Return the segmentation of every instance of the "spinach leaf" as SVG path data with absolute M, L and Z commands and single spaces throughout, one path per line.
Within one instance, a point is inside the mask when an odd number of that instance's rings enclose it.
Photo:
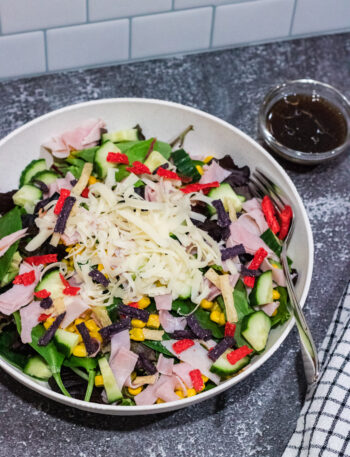
M 141 141 L 131 141 L 119 143 L 116 144 L 123 154 L 127 154 L 129 158 L 130 164 L 136 160 L 143 162 L 144 161 L 150 146 L 154 138 L 150 138 L 152 139 Z M 171 146 L 167 143 L 157 140 L 154 145 L 153 149 L 159 152 L 165 159 L 169 159 L 172 152 Z M 136 156 L 138 158 L 133 158 Z
M 84 149 L 75 153 L 74 154 L 75 157 L 79 159 L 81 159 L 87 162 L 94 162 L 95 155 L 97 150 L 100 147 L 98 146 L 90 148 L 87 149 Z
M 246 289 L 242 280 L 239 280 L 236 285 L 234 289 L 233 295 L 234 297 L 234 304 L 238 315 L 238 319 L 240 320 L 245 316 L 254 312 L 254 311 L 249 304 L 248 300 L 247 295 Z
M 11 349 L 16 340 L 17 340 L 18 336 L 17 332 L 14 330 L 4 329 L 0 334 L 0 355 L 6 360 L 13 365 L 22 370 L 23 370 L 25 366 L 27 361 L 27 357 L 23 354 L 17 353 Z
M 164 347 L 160 341 L 158 341 L 146 340 L 141 343 L 148 347 L 158 352 L 162 353 L 167 356 L 174 357 L 174 355 Z M 169 335 L 165 332 L 164 331 L 163 340 L 168 340 L 170 339 Z
M 0 239 L 22 228 L 21 215 L 20 208 L 16 207 L 10 211 L 0 218 Z M 4 255 L 0 257 L 0 281 L 2 280 L 8 271 L 13 257 L 18 247 L 19 242 L 17 241 L 8 249 Z
M 167 143 L 160 141 L 156 141 L 154 146 L 154 150 L 158 151 L 164 158 L 168 160 L 169 159 L 172 152 L 172 150 L 171 146 Z
M 115 297 L 114 296 L 113 302 L 112 304 L 106 307 L 106 309 L 110 318 L 113 323 L 117 321 L 119 318 L 118 313 L 117 309 L 118 310 L 119 305 L 123 303 L 121 298 Z
M 245 345 L 251 348 L 251 347 L 241 334 L 242 319 L 236 323 L 236 327 L 234 337 L 236 343 L 238 347 L 244 346 Z
M 290 316 L 287 303 L 288 303 L 288 296 L 287 289 L 283 287 L 280 286 L 275 289 L 280 293 L 280 299 L 279 297 L 280 304 L 277 310 L 277 311 L 276 315 L 271 317 L 271 323 L 272 327 L 279 325 L 281 325 L 287 321 L 289 320 Z
M 83 167 L 84 167 L 85 161 L 81 159 L 74 157 L 68 157 L 66 160 L 70 165 L 67 170 L 71 172 L 77 180 L 78 179 L 79 179 L 81 175 Z

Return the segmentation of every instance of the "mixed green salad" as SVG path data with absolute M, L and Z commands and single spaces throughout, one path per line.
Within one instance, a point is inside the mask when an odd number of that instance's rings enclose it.
M 286 282 L 279 259 L 283 239 L 287 234 L 292 214 L 289 206 L 278 212 L 267 195 L 261 200 L 252 197 L 249 188 L 250 169 L 246 166 L 238 167 L 230 155 L 217 159 L 213 150 L 194 157 L 183 148 L 185 137 L 193 128 L 188 128 L 170 144 L 154 138 L 146 139 L 140 127 L 107 132 L 105 123 L 99 119 L 91 119 L 43 143 L 51 158 L 39 158 L 29 163 L 20 176 L 19 189 L 0 195 L 0 352 L 0 356 L 33 378 L 48 383 L 53 390 L 85 401 L 110 403 L 128 406 L 169 402 L 193 396 L 212 388 L 245 369 L 254 356 L 264 351 L 272 328 L 289 320 Z

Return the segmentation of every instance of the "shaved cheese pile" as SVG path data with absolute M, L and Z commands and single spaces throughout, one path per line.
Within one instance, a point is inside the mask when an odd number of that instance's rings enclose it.
M 205 232 L 196 227 L 190 220 L 203 218 L 200 214 L 191 211 L 191 201 L 200 200 L 210 204 L 211 199 L 200 193 L 184 194 L 171 182 L 153 175 L 142 179 L 155 197 L 152 201 L 143 200 L 135 191 L 134 186 L 139 178 L 132 174 L 122 182 L 118 183 L 109 175 L 105 183 L 98 182 L 91 186 L 88 198 L 77 197 L 77 203 L 67 222 L 64 235 L 67 239 L 78 240 L 67 257 L 73 258 L 75 272 L 82 282 L 81 289 L 82 298 L 93 306 L 102 306 L 111 303 L 114 297 L 119 297 L 126 303 L 138 300 L 144 296 L 155 296 L 171 293 L 173 299 L 183 296 L 190 296 L 192 301 L 198 304 L 209 292 L 208 286 L 200 269 L 213 264 L 221 265 L 220 245 Z M 99 284 L 94 283 L 89 275 L 92 266 L 103 265 L 102 271 L 110 280 L 107 291 Z M 50 210 L 44 217 L 50 218 Z

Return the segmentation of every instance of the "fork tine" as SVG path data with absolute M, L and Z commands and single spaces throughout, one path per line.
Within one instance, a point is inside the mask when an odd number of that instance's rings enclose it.
M 278 190 L 280 190 L 277 185 L 270 180 L 259 168 L 256 168 L 255 172 L 254 172 L 257 178 L 260 178 L 260 182 L 261 180 L 270 190 L 278 201 L 282 208 L 279 209 L 281 209 L 285 206 L 286 202 L 278 195 Z
M 260 176 L 253 173 L 254 175 L 255 180 L 259 185 L 261 190 L 263 190 L 264 194 L 269 196 L 274 206 L 280 211 L 281 211 L 283 207 L 280 203 L 275 197 L 276 194 L 273 191 L 260 177 Z
M 248 185 L 249 188 L 254 196 L 258 198 L 263 198 L 266 193 L 259 182 L 251 176 L 250 178 L 250 182 Z

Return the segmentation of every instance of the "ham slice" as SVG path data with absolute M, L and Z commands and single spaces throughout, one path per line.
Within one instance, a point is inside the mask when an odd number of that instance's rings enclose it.
M 207 354 L 207 350 L 205 349 L 197 342 L 189 348 L 178 354 L 173 350 L 173 345 L 177 340 L 165 340 L 167 341 L 162 341 L 162 345 L 168 350 L 176 357 L 182 361 L 187 363 L 195 369 L 199 369 L 201 372 L 203 374 L 213 381 L 214 383 L 219 384 L 220 380 L 219 376 L 209 371 L 212 363 Z
M 56 192 L 60 193 L 60 192 L 62 188 L 70 190 L 74 187 L 73 186 L 70 181 L 76 180 L 74 176 L 71 172 L 67 172 L 66 176 L 63 178 L 59 178 L 48 186 L 49 190 L 48 194 L 46 195 L 45 193 L 45 197 L 50 197 Z
M 32 341 L 31 333 L 33 328 L 38 324 L 38 320 L 39 316 L 44 312 L 40 305 L 40 301 L 32 301 L 29 305 L 24 307 L 20 309 L 21 325 L 22 329 L 21 330 L 21 339 L 23 343 L 31 343 Z
M 18 310 L 32 301 L 34 297 L 34 290 L 40 278 L 40 272 L 42 268 L 41 266 L 37 267 L 36 266 L 32 266 L 25 262 L 22 262 L 21 266 L 20 264 L 19 274 L 27 273 L 33 270 L 35 271 L 35 280 L 31 285 L 25 286 L 21 284 L 15 285 L 10 289 L 0 295 L 0 312 L 6 315 L 9 315 Z
M 187 324 L 186 318 L 184 317 L 175 317 L 170 314 L 167 310 L 162 310 L 160 311 L 159 312 L 159 317 L 160 323 L 165 331 L 169 333 L 173 333 L 176 330 L 184 330 Z
M 273 255 L 272 251 L 260 237 L 260 236 L 255 233 L 249 232 L 249 226 L 246 226 L 246 224 L 235 221 L 230 226 L 230 230 L 231 234 L 226 243 L 227 247 L 232 247 L 238 244 L 243 244 L 245 248 L 248 253 L 253 254 L 261 247 L 262 247 L 267 251 L 270 256 Z
M 245 201 L 242 205 L 244 211 L 248 212 L 252 211 L 256 209 L 260 209 L 261 211 L 261 205 L 259 201 L 255 198 L 252 198 L 252 199 Z
M 174 359 L 170 358 L 166 358 L 163 354 L 160 354 L 159 357 L 156 367 L 159 373 L 167 375 L 172 375 L 174 363 Z
M 164 295 L 156 296 L 154 297 L 156 305 L 157 310 L 165 310 L 170 311 L 172 307 L 172 294 L 166 294 Z
M 2 257 L 6 252 L 15 242 L 24 237 L 28 229 L 26 228 L 25 228 L 12 233 L 4 237 L 0 240 L 0 257 Z
M 166 376 L 162 375 L 160 379 L 164 378 L 165 379 L 163 383 L 156 387 L 155 392 L 154 392 L 156 396 L 166 402 L 175 401 L 179 400 L 179 398 L 175 392 L 174 391 L 177 380 L 175 376 Z
M 85 302 L 80 295 L 70 297 L 68 296 L 64 296 L 64 302 L 66 313 L 61 325 L 63 329 L 70 325 L 73 321 L 89 308 Z
M 225 180 L 229 175 L 230 177 L 231 172 L 223 168 L 214 160 L 213 160 L 211 164 L 208 166 L 204 166 L 204 172 L 199 182 L 199 183 L 203 184 L 210 183 L 216 181 L 220 182 L 220 183 Z
M 272 277 L 274 282 L 279 286 L 286 287 L 286 281 L 284 273 L 282 269 L 273 267 L 267 258 L 266 257 L 260 267 L 263 272 L 270 270 L 272 271 Z
M 271 317 L 272 315 L 276 310 L 279 307 L 280 303 L 281 302 L 277 301 L 275 302 L 269 303 L 259 307 L 259 309 L 263 310 L 267 315 Z
M 150 405 L 155 403 L 158 397 L 156 393 L 156 389 L 160 387 L 166 380 L 167 376 L 161 375 L 155 384 L 149 385 L 139 394 L 134 397 L 135 402 L 137 406 L 146 405 Z
M 43 144 L 43 147 L 51 151 L 54 156 L 58 158 L 67 158 L 71 150 L 79 150 L 92 147 L 96 145 L 100 139 L 101 133 L 101 129 L 105 127 L 105 123 L 100 119 L 89 119 L 84 121 L 76 128 L 65 132 L 60 135 L 53 137 Z
M 184 363 L 179 363 L 174 365 L 173 369 L 173 373 L 179 377 L 185 384 L 187 388 L 192 388 L 193 384 L 190 375 L 188 373 L 194 369 L 192 366 L 187 363 L 183 362 Z
M 131 374 L 134 369 L 138 359 L 138 355 L 124 347 L 120 347 L 120 348 L 114 357 L 110 359 L 109 364 L 115 377 L 117 383 L 119 388 L 122 389 L 126 380 Z
M 130 350 L 130 337 L 129 330 L 124 330 L 124 331 L 114 334 L 111 339 L 111 348 L 110 359 L 112 360 L 118 352 L 122 347 L 128 350 Z

